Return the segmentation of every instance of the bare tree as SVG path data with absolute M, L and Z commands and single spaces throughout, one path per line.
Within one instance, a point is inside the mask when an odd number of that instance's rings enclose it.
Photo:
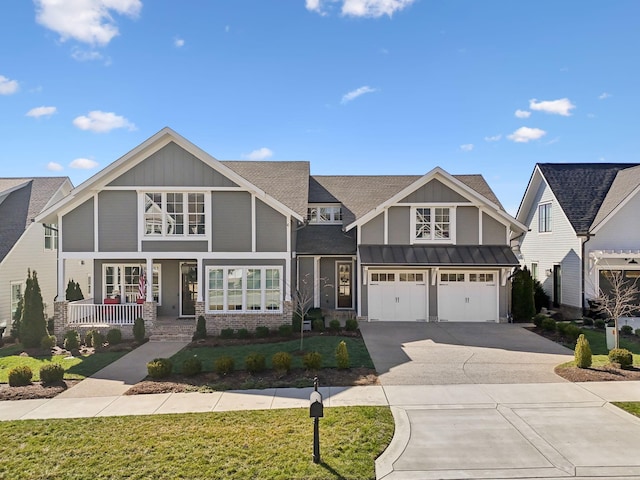
M 611 271 L 610 276 L 607 276 L 611 286 L 610 292 L 605 292 L 601 287 L 599 290 L 599 295 L 596 299 L 597 305 L 596 310 L 605 314 L 615 322 L 615 348 L 619 348 L 619 317 L 632 316 L 640 307 L 637 302 L 639 291 L 635 281 L 625 281 L 622 271 Z
M 299 279 L 297 287 L 292 292 L 292 298 L 294 305 L 295 312 L 300 319 L 300 351 L 303 351 L 304 326 L 304 322 L 307 315 L 314 306 L 314 284 L 309 274 L 307 274 Z M 331 285 L 326 283 L 326 278 L 319 278 L 319 285 L 315 285 L 315 288 L 324 288 L 331 287 Z

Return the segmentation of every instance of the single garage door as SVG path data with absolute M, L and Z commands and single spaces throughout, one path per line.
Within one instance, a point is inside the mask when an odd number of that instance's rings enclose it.
M 370 320 L 391 321 L 427 321 L 427 285 L 425 281 L 428 274 L 424 271 L 369 271 L 368 288 L 368 316 Z
M 498 321 L 498 272 L 446 272 L 441 271 L 438 276 L 438 316 L 440 321 Z

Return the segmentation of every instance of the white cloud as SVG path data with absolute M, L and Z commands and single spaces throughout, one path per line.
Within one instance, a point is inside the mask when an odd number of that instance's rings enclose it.
M 49 162 L 47 165 L 47 170 L 52 171 L 62 171 L 64 167 L 58 163 L 54 162 Z
M 33 108 L 26 113 L 26 116 L 38 118 L 45 116 L 50 116 L 57 112 L 57 108 L 53 106 L 43 106 L 39 107 Z
M 536 140 L 544 136 L 547 132 L 543 130 L 537 128 L 521 127 L 513 133 L 507 137 L 511 140 L 517 143 L 528 143 L 529 141 Z
M 610 98 L 612 96 L 611 94 L 607 92 L 604 92 L 598 96 L 598 99 L 602 100 Z
M 469 152 L 473 150 L 474 146 L 473 144 L 462 144 L 464 145 L 460 145 L 460 150 L 464 152 Z
M 142 6 L 142 0 L 35 0 L 36 8 L 36 21 L 43 26 L 59 34 L 62 42 L 71 38 L 83 43 L 106 46 L 119 32 L 112 16 L 112 12 L 134 18 L 138 16 Z
M 89 61 L 94 61 L 103 59 L 103 55 L 99 52 L 95 50 L 84 50 L 77 47 L 72 49 L 71 57 L 80 62 Z
M 327 15 L 327 8 L 334 3 L 342 3 L 341 14 L 345 16 L 372 18 L 377 18 L 386 15 L 390 17 L 397 11 L 402 10 L 415 2 L 415 0 L 305 0 L 305 5 L 308 10 L 323 15 Z
M 0 75 L 0 95 L 9 95 L 17 92 L 19 88 L 19 83 L 15 80 L 11 80 L 8 78 Z
M 343 104 L 345 104 L 364 94 L 376 92 L 378 90 L 368 86 L 364 86 L 349 92 L 342 97 L 341 102 Z
M 488 142 L 495 142 L 501 140 L 502 136 L 502 134 L 496 134 L 498 135 L 484 137 L 484 140 Z
M 92 111 L 86 116 L 81 116 L 77 117 L 73 120 L 73 124 L 78 128 L 82 130 L 87 130 L 98 133 L 104 133 L 119 128 L 126 128 L 131 131 L 136 129 L 135 125 L 125 118 L 126 117 L 119 116 L 112 112 Z
M 68 165 L 72 168 L 77 169 L 92 169 L 98 166 L 97 162 L 93 160 L 84 158 L 79 158 L 74 160 Z
M 305 0 L 305 6 L 307 10 L 321 14 L 321 15 L 325 15 L 325 14 L 322 9 L 321 2 L 321 0 Z
M 174 46 L 178 48 L 180 48 L 184 46 L 185 44 L 185 40 L 181 38 L 176 38 L 174 42 Z
M 529 118 L 531 114 L 531 112 L 530 111 L 517 109 L 514 114 L 517 118 Z
M 246 155 L 244 155 L 244 158 L 254 161 L 258 161 L 265 160 L 273 156 L 273 151 L 265 147 L 263 147 L 253 151 Z
M 542 111 L 546 113 L 562 115 L 563 116 L 570 116 L 572 109 L 577 108 L 571 102 L 568 98 L 562 98 L 557 100 L 536 102 L 538 101 L 535 99 L 531 99 L 529 103 L 529 109 L 537 111 Z

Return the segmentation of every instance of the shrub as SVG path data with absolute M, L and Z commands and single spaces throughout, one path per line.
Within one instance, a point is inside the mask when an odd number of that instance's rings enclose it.
M 39 371 L 40 378 L 43 384 L 52 384 L 56 383 L 61 382 L 64 376 L 64 369 L 61 364 L 53 363 L 42 365 Z
M 345 325 L 345 329 L 348 331 L 356 331 L 358 328 L 358 323 L 356 319 L 347 319 Z
M 546 317 L 542 322 L 541 327 L 544 331 L 551 332 L 555 331 L 556 329 L 556 321 L 550 317 Z
M 227 339 L 233 338 L 234 334 L 234 329 L 230 328 L 225 328 L 227 329 L 222 329 L 220 333 L 220 338 Z
M 285 337 L 290 337 L 294 334 L 293 333 L 292 325 L 284 324 L 279 327 L 278 331 L 280 336 Z
M 548 309 L 550 302 L 550 297 L 545 291 L 540 281 L 534 279 L 534 300 L 535 308 L 536 312 L 540 312 L 543 307 Z
M 633 335 L 633 327 L 629 325 L 625 325 L 621 327 L 620 332 L 623 335 Z
M 588 339 L 583 335 L 585 334 L 580 334 L 578 338 L 574 352 L 575 363 L 578 368 L 587 368 L 591 367 L 592 363 L 592 353 Z
M 629 350 L 620 348 L 610 350 L 608 356 L 610 363 L 618 363 L 622 369 L 631 367 L 633 363 L 633 355 Z
M 533 317 L 533 322 L 536 327 L 540 328 L 544 319 L 548 318 L 550 318 L 543 314 L 538 314 Z
M 206 338 L 207 336 L 206 324 L 206 320 L 204 316 L 200 315 L 197 319 L 195 332 L 192 338 L 193 340 L 202 339 Z
M 52 335 L 45 335 L 41 340 L 41 348 L 44 350 L 50 350 L 56 345 L 57 341 L 56 337 Z
M 604 320 L 602 319 L 596 319 L 594 322 L 594 324 L 595 328 L 600 329 L 604 329 L 606 324 Z
M 135 339 L 138 343 L 142 343 L 144 341 L 146 332 L 145 331 L 145 326 L 143 318 L 137 317 L 134 322 L 133 330 L 133 334 Z
M 269 333 L 269 328 L 265 326 L 258 326 L 257 328 L 256 326 L 255 334 L 256 338 L 264 338 L 268 337 Z
M 348 369 L 350 365 L 349 355 L 346 343 L 342 340 L 338 345 L 336 352 L 336 361 L 338 369 Z
M 238 329 L 236 333 L 237 338 L 242 339 L 247 339 L 251 337 L 251 335 L 247 328 L 240 328 L 242 329 Z
M 303 358 L 303 364 L 306 369 L 311 370 L 319 370 L 322 366 L 322 355 L 317 352 L 310 352 L 305 354 Z
M 32 348 L 39 347 L 42 337 L 48 334 L 46 320 L 44 314 L 44 305 L 36 271 L 31 272 L 29 269 L 22 301 L 23 303 L 21 317 L 19 325 L 20 330 L 19 333 L 20 340 L 25 348 Z
M 55 323 L 54 318 L 48 318 L 47 321 L 47 330 L 50 335 L 54 335 L 55 331 Z
M 173 365 L 170 359 L 164 358 L 156 358 L 147 364 L 148 375 L 154 379 L 165 378 L 169 376 L 172 371 Z
M 194 376 L 202 372 L 202 362 L 198 357 L 194 355 L 195 356 L 185 359 L 182 365 L 182 374 L 188 377 Z
M 314 331 L 318 331 L 321 332 L 325 330 L 324 320 L 320 319 L 314 319 L 312 322 L 312 328 Z
M 70 330 L 66 332 L 63 345 L 65 349 L 69 351 L 76 350 L 79 348 L 79 338 L 78 333 L 74 330 Z
M 635 331 L 635 335 L 640 337 L 640 329 L 636 329 Z
M 292 323 L 293 324 L 289 325 L 292 329 L 293 331 L 300 332 L 302 327 L 302 323 L 300 315 L 298 312 L 294 312 L 292 319 Z
M 31 380 L 33 375 L 31 368 L 25 365 L 13 367 L 9 372 L 8 377 L 9 386 L 26 386 L 31 384 Z
M 593 326 L 594 322 L 592 318 L 586 317 L 584 318 L 583 319 L 583 325 L 586 326 Z
M 330 331 L 335 332 L 339 332 L 341 328 L 340 320 L 334 319 L 329 322 L 329 327 Z
M 221 356 L 215 360 L 214 365 L 215 372 L 221 375 L 225 375 L 229 374 L 233 372 L 235 368 L 235 363 L 233 358 L 229 356 Z
M 321 308 L 310 308 L 306 316 L 308 318 L 312 320 L 321 319 L 323 319 L 322 311 Z
M 86 331 L 84 338 L 84 345 L 87 347 L 92 347 L 93 345 L 93 333 L 95 332 L 94 328 Z
M 566 324 L 564 335 L 571 343 L 575 342 L 578 338 L 580 336 L 581 332 L 580 328 L 577 325 L 573 324 Z
M 250 374 L 254 374 L 262 372 L 266 369 L 266 362 L 264 354 L 254 352 L 249 354 L 245 359 L 245 368 Z
M 106 339 L 108 344 L 111 345 L 116 345 L 122 342 L 122 333 L 120 329 L 114 328 L 115 329 L 110 329 L 107 333 Z
M 99 331 L 98 330 L 94 330 L 92 334 L 91 343 L 96 351 L 102 349 L 105 342 L 105 338 L 103 334 Z
M 565 335 L 565 333 L 569 325 L 568 323 L 558 322 L 556 324 L 556 331 L 561 335 Z
M 290 354 L 286 352 L 276 352 L 272 357 L 272 365 L 275 370 L 288 373 L 291 369 L 292 358 Z

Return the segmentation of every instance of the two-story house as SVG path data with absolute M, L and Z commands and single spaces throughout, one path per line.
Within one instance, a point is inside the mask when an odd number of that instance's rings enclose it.
M 70 195 L 38 216 L 40 222 L 58 224 L 60 232 L 58 271 L 60 290 L 68 262 L 83 260 L 92 263 L 94 272 L 93 301 L 55 304 L 58 329 L 87 323 L 131 325 L 135 317 L 142 316 L 151 326 L 159 318 L 187 320 L 203 314 L 210 332 L 215 333 L 224 328 L 254 328 L 260 324 L 274 327 L 291 322 L 294 294 L 304 286 L 311 289 L 314 305 L 335 315 L 349 315 L 372 320 L 439 321 L 505 321 L 509 310 L 509 275 L 518 262 L 509 245 L 512 234 L 524 231 L 525 226 L 506 213 L 481 175 L 452 176 L 438 167 L 423 176 L 311 176 L 308 162 L 219 161 L 167 127 L 72 191 Z

